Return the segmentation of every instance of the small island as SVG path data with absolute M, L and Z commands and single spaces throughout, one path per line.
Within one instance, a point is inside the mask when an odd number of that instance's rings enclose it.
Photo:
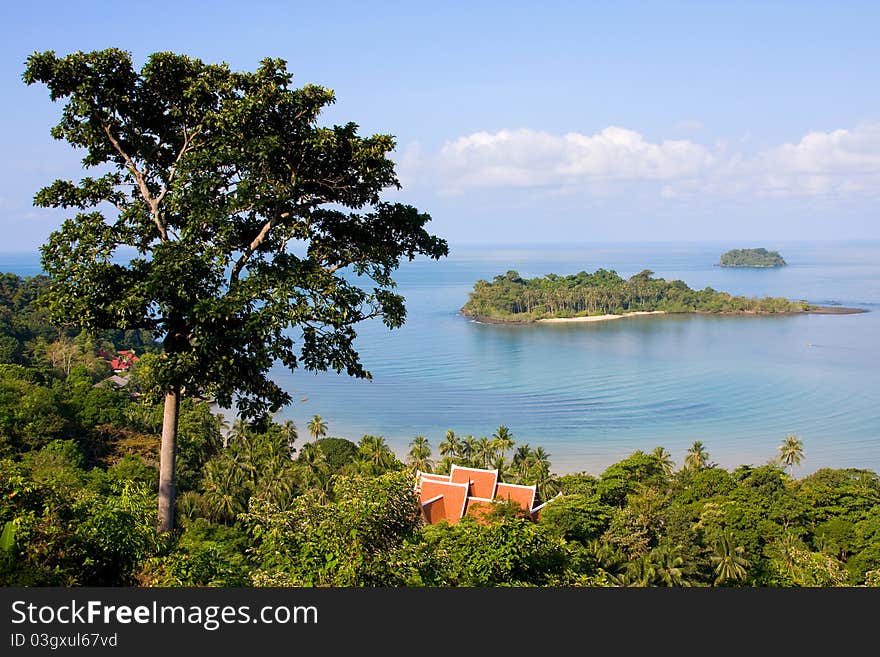
M 769 251 L 764 248 L 749 248 L 747 249 L 732 249 L 721 255 L 719 265 L 723 267 L 733 267 L 764 268 L 781 267 L 787 264 L 782 256 L 776 251 Z
M 585 272 L 564 276 L 553 274 L 524 280 L 515 270 L 496 276 L 492 281 L 478 280 L 461 310 L 461 315 L 483 322 L 510 323 L 581 321 L 601 321 L 648 314 L 693 313 L 770 315 L 809 313 L 824 314 L 844 314 L 866 312 L 856 308 L 828 308 L 779 297 L 752 297 L 736 296 L 707 287 L 701 290 L 693 290 L 681 280 L 668 280 L 654 277 L 654 272 L 646 269 L 626 279 L 611 270 L 599 269 L 592 273 Z

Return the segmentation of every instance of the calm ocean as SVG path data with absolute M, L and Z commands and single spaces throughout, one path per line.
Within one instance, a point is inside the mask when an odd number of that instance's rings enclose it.
M 361 326 L 357 342 L 362 359 L 373 375 L 373 381 L 352 380 L 343 375 L 276 369 L 273 376 L 296 400 L 277 419 L 294 419 L 305 441 L 308 418 L 319 413 L 328 424 L 329 434 L 357 440 L 364 434 L 382 435 L 402 458 L 414 435 L 427 436 L 435 452 L 447 429 L 462 435 L 490 436 L 501 423 L 509 427 L 517 444 L 545 447 L 556 473 L 584 471 L 595 474 L 634 451 L 665 447 L 679 465 L 693 441 L 701 440 L 713 461 L 726 468 L 767 463 L 788 433 L 803 440 L 805 459 L 794 475 L 801 476 L 822 467 L 880 469 L 880 242 L 838 243 L 712 243 L 630 243 L 524 247 L 451 247 L 450 257 L 439 261 L 420 260 L 402 265 L 396 278 L 409 310 L 405 327 L 391 332 L 379 323 Z M 765 317 L 653 316 L 594 323 L 520 326 L 486 325 L 470 321 L 457 314 L 475 281 L 514 269 L 525 277 L 593 271 L 603 266 L 625 277 L 649 268 L 656 276 L 746 296 L 780 296 L 817 303 L 860 307 L 871 311 L 863 314 Z M 731 269 L 714 266 L 724 250 L 755 246 L 779 250 L 789 265 L 779 269 Z M 38 272 L 37 257 L 30 254 L 0 254 L 0 270 L 26 275 Z

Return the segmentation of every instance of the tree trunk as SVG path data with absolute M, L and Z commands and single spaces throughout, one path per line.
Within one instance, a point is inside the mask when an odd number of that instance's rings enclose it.
M 160 454 L 159 490 L 158 495 L 158 516 L 159 520 L 158 533 L 163 534 L 170 533 L 174 527 L 175 485 L 175 467 L 178 420 L 180 397 L 180 388 L 175 386 L 165 397 Z

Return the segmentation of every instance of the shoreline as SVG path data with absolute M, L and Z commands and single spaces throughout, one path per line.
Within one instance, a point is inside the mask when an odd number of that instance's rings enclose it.
M 616 320 L 632 316 L 667 315 L 706 315 L 736 317 L 751 316 L 755 317 L 762 316 L 833 315 L 843 315 L 869 313 L 868 309 L 838 306 L 816 306 L 802 311 L 782 312 L 761 312 L 745 311 L 723 312 L 696 311 L 682 312 L 654 311 L 634 311 L 629 313 L 557 318 L 525 319 L 506 319 L 469 315 L 462 315 L 473 321 L 486 324 L 501 324 L 514 325 L 548 323 L 567 323 L 596 322 Z
M 786 267 L 788 264 L 766 265 L 727 265 L 719 263 L 715 263 L 714 266 L 725 268 L 755 269 L 764 269 L 779 268 Z
M 867 309 L 838 306 L 817 306 L 813 308 L 805 310 L 803 314 L 860 314 L 869 312 Z
M 547 318 L 535 320 L 537 323 L 542 323 L 577 322 L 591 322 L 615 320 L 633 316 L 655 315 L 660 314 L 667 314 L 667 311 L 633 311 L 635 312 L 620 314 L 609 314 L 563 318 Z

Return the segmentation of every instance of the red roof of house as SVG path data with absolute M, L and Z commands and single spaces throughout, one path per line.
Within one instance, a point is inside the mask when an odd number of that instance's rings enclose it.
M 427 520 L 432 523 L 445 518 L 456 523 L 465 513 L 468 494 L 468 486 L 463 483 L 426 479 L 421 482 L 420 491 L 420 497 L 423 509 L 428 506 Z
M 491 500 L 493 498 L 495 489 L 498 481 L 498 469 L 491 470 L 463 467 L 452 464 L 450 471 L 450 477 L 453 482 L 470 484 L 470 490 L 469 494 L 474 497 L 482 498 Z
M 140 358 L 131 350 L 119 350 L 117 356 L 111 359 L 110 362 L 112 369 L 119 371 L 128 370 Z
M 537 512 L 543 505 L 534 508 L 537 487 L 502 483 L 498 481 L 498 470 L 471 468 L 452 465 L 449 476 L 419 472 L 417 484 L 424 520 L 430 524 L 445 520 L 454 525 L 466 515 L 478 518 L 491 509 L 494 503 L 508 500 L 518 503 L 525 512 L 535 521 L 538 517 Z
M 534 506 L 536 494 L 536 487 L 512 484 L 499 483 L 495 493 L 495 499 L 500 500 L 510 500 L 519 503 L 524 509 L 531 510 Z

